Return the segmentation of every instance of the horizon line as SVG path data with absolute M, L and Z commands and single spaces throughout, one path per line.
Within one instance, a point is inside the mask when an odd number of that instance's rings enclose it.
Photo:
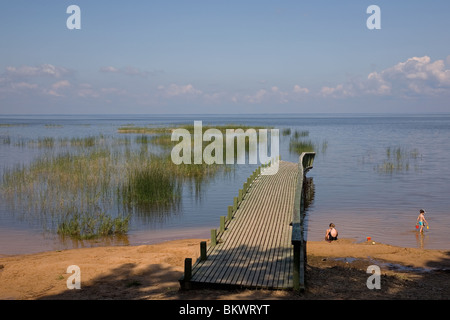
M 291 112 L 269 113 L 270 112 L 262 113 L 3 113 L 5 114 L 0 113 L 0 117 L 7 116 L 103 116 L 107 115 L 116 116 L 126 115 L 125 116 L 135 115 L 169 116 L 194 116 L 198 115 L 209 116 L 220 116 L 247 115 L 251 116 L 260 115 L 439 115 L 446 114 L 450 115 L 450 111 L 444 112 L 445 111 L 437 112 L 428 111 L 430 112 Z

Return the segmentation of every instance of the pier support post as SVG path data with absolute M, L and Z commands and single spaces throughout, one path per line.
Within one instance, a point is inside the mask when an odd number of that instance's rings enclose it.
M 219 232 L 222 233 L 225 231 L 225 221 L 226 217 L 224 216 L 220 216 L 220 228 Z
M 211 232 L 211 246 L 215 246 L 217 243 L 217 233 L 216 229 L 212 229 Z
M 179 280 L 181 288 L 184 290 L 188 290 L 191 288 L 192 270 L 192 259 L 190 258 L 185 258 L 184 271 L 184 277 Z
M 227 217 L 228 221 L 231 221 L 233 214 L 233 206 L 228 206 L 228 213 Z
M 293 245 L 293 288 L 296 292 L 300 289 L 300 246 L 299 242 L 294 242 Z
M 200 261 L 205 261 L 207 258 L 207 246 L 206 241 L 202 241 L 201 243 L 200 241 Z

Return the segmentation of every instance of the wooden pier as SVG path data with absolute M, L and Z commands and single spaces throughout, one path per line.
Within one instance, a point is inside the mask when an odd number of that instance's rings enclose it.
M 304 211 L 303 200 L 304 191 L 303 184 L 305 172 L 310 169 L 314 158 L 314 153 L 303 153 L 298 163 L 279 161 L 279 168 L 277 173 L 272 175 L 261 174 L 265 167 L 259 168 L 252 174 L 234 199 L 233 205 L 228 207 L 228 215 L 220 217 L 220 228 L 211 230 L 211 241 L 207 249 L 206 242 L 200 243 L 201 255 L 193 266 L 190 259 L 185 260 L 185 274 L 180 280 L 181 287 L 185 289 L 202 287 L 215 288 L 225 288 L 302 289 L 304 285 L 304 266 L 306 242 L 303 237 L 302 210 Z

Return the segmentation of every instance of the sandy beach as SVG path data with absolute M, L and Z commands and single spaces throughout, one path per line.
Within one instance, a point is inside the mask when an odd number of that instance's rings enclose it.
M 330 243 L 324 241 L 308 242 L 307 251 L 307 290 L 301 294 L 289 291 L 245 290 L 228 291 L 224 290 L 199 290 L 181 291 L 178 280 L 183 274 L 184 259 L 190 257 L 195 261 L 199 255 L 199 243 L 204 239 L 187 239 L 159 243 L 152 245 L 99 247 L 46 252 L 34 254 L 0 257 L 0 299 L 5 300 L 55 300 L 87 299 L 92 300 L 118 299 L 123 300 L 173 300 L 182 299 L 209 300 L 310 299 L 426 299 L 441 300 L 450 298 L 450 251 L 395 247 L 390 245 L 370 242 L 357 243 L 350 239 L 343 239 Z M 378 265 L 381 270 L 381 289 L 368 290 L 366 283 L 369 276 L 366 269 L 371 265 Z M 67 289 L 67 280 L 72 274 L 66 273 L 69 265 L 76 265 L 80 268 L 81 289 Z

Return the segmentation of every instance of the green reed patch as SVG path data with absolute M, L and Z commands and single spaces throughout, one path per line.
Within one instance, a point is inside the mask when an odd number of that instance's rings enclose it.
M 125 144 L 122 138 L 108 138 L 101 136 L 79 139 L 66 139 L 70 151 L 54 152 L 46 152 L 39 158 L 27 165 L 20 165 L 10 168 L 3 168 L 0 190 L 11 210 L 25 212 L 27 217 L 41 219 L 45 229 L 57 227 L 58 233 L 78 237 L 91 237 L 95 235 L 105 235 L 125 232 L 125 221 L 117 220 L 113 216 L 127 216 L 139 210 L 149 215 L 158 213 L 161 205 L 168 206 L 180 200 L 182 184 L 194 182 L 198 191 L 203 182 L 212 177 L 220 170 L 225 170 L 226 166 L 212 165 L 175 165 L 171 160 L 170 154 L 164 152 L 157 155 L 150 153 L 146 142 L 151 141 L 151 137 L 139 137 L 134 140 L 126 139 Z M 61 143 L 58 139 L 52 143 Z
M 307 130 L 302 130 L 300 131 L 296 130 L 293 134 L 293 138 L 296 139 L 303 137 L 308 137 L 309 135 L 309 131 Z
M 128 173 L 127 181 L 120 193 L 125 203 L 131 205 L 165 204 L 170 203 L 181 197 L 181 190 L 180 185 L 176 178 L 175 173 L 171 170 L 167 170 L 165 163 L 158 158 L 154 157 L 152 160 L 144 165 L 130 169 Z
M 187 129 L 192 135 L 194 132 L 194 124 L 184 124 L 174 125 L 175 124 L 164 127 L 138 127 L 131 125 L 124 126 L 118 128 L 118 133 L 126 133 L 149 134 L 169 134 L 176 129 Z M 202 125 L 202 133 L 209 129 L 215 129 L 220 130 L 224 135 L 227 129 L 242 129 L 244 130 L 253 129 L 257 130 L 262 129 L 270 129 L 274 127 L 268 126 L 256 126 L 237 124 L 227 124 L 223 125 Z
M 293 139 L 290 141 L 289 150 L 292 152 L 299 154 L 299 155 L 304 152 L 314 152 L 316 148 L 316 145 L 310 140 L 299 140 Z
M 328 141 L 326 140 L 319 141 L 315 141 L 309 138 L 309 131 L 305 130 L 301 131 L 296 130 L 293 134 L 290 140 L 289 147 L 290 153 L 294 153 L 299 155 L 304 152 L 319 152 L 326 153 L 328 146 Z
M 96 212 L 92 213 L 77 213 L 65 216 L 63 220 L 58 224 L 57 233 L 61 235 L 73 237 L 79 239 L 89 239 L 114 235 L 126 234 L 128 231 L 130 216 L 113 218 L 105 213 L 100 213 Z
M 411 149 L 402 146 L 398 146 L 392 147 L 390 146 L 385 148 L 385 157 L 380 164 L 376 165 L 375 168 L 376 171 L 383 174 L 389 174 L 406 172 L 413 168 L 418 171 L 419 160 L 421 160 L 422 156 L 417 148 Z

